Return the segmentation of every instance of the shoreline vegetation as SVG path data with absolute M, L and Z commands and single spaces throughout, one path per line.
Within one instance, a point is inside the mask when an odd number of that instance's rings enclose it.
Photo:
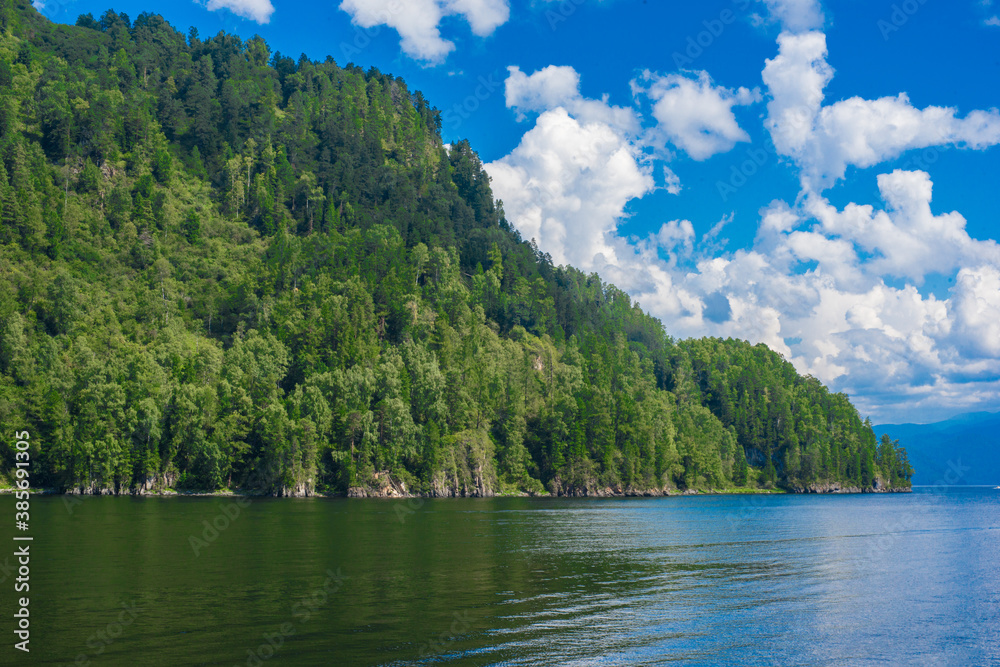
M 81 15 L 74 26 L 53 24 L 25 0 L 0 0 L 0 434 L 30 432 L 31 481 L 37 486 L 93 494 L 239 489 L 258 495 L 378 497 L 601 496 L 725 489 L 808 491 L 906 489 L 913 473 L 905 448 L 887 435 L 878 436 L 844 393 L 835 393 L 763 344 L 716 338 L 678 340 L 627 294 L 593 274 L 560 264 L 507 220 L 480 159 L 467 140 L 443 141 L 441 112 L 398 77 L 356 64 L 275 54 L 260 36 L 183 34 L 154 13 Z M 6 435 L 0 443 L 0 478 L 16 468 L 14 444 Z

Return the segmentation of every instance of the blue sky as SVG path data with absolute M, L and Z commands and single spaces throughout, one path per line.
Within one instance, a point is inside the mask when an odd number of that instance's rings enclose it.
M 1000 73 L 1000 7 L 991 0 L 713 0 L 699 3 L 644 0 L 349 0 L 326 2 L 269 0 L 184 0 L 169 3 L 115 2 L 113 8 L 132 16 L 156 10 L 182 31 L 194 25 L 203 36 L 226 30 L 247 37 L 260 33 L 275 52 L 370 66 L 402 76 L 442 111 L 445 142 L 467 137 L 486 163 L 509 219 L 559 262 L 597 272 L 632 294 L 677 337 L 712 335 L 764 342 L 838 391 L 845 391 L 874 421 L 933 421 L 971 410 L 1000 410 L 1000 247 L 996 242 L 996 177 L 1000 172 L 1000 95 L 994 83 Z M 46 0 L 41 11 L 56 21 L 73 22 L 79 13 L 102 14 L 107 2 Z

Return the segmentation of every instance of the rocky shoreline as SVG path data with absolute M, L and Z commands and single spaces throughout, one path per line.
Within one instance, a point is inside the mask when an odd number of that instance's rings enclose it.
M 558 493 L 495 493 L 491 489 L 473 488 L 436 488 L 428 493 L 412 493 L 396 485 L 378 488 L 352 487 L 346 494 L 338 493 L 333 494 L 319 493 L 309 489 L 284 489 L 274 493 L 256 492 L 243 493 L 231 490 L 209 491 L 165 489 L 161 490 L 131 489 L 116 489 L 96 487 L 80 487 L 66 490 L 52 489 L 30 489 L 31 494 L 42 495 L 168 497 L 232 497 L 241 496 L 263 498 L 303 498 L 310 497 L 333 498 L 372 499 L 457 498 L 527 497 L 550 498 L 603 498 L 670 497 L 704 495 L 860 494 L 875 493 L 911 493 L 911 488 L 888 487 L 864 489 L 857 487 L 846 487 L 835 484 L 816 484 L 788 489 L 751 489 L 747 488 L 729 489 L 643 489 L 608 487 L 560 489 Z M 0 494 L 13 493 L 14 488 L 0 488 Z
M 874 487 L 870 488 L 852 487 L 848 487 L 842 486 L 838 483 L 811 484 L 803 486 L 792 487 L 788 492 L 798 494 L 826 494 L 830 493 L 847 494 L 880 493 L 908 493 L 912 492 L 912 488 L 900 487 L 892 487 L 884 484 L 881 480 L 877 480 Z

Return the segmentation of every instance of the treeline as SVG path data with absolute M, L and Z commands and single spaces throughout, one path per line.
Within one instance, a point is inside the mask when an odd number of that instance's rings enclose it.
M 909 486 L 910 467 L 899 443 L 877 439 L 844 395 L 830 393 L 763 346 L 716 339 L 676 342 L 620 290 L 570 267 L 559 267 L 509 225 L 477 156 L 467 143 L 442 144 L 439 113 L 400 79 L 372 69 L 273 54 L 260 37 L 182 35 L 156 15 L 83 15 L 74 26 L 54 25 L 21 0 L 0 0 L 0 429 L 32 431 L 33 481 L 41 486 L 98 491 L 175 488 L 242 488 L 276 494 L 421 492 L 441 495 L 513 492 L 593 493 L 746 486 L 799 488 L 830 483 L 861 488 Z M 15 465 L 9 437 L 0 446 L 6 471 Z

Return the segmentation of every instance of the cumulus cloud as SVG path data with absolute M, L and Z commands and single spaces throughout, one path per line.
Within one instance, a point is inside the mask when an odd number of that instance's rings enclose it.
M 541 114 L 533 128 L 527 132 L 511 154 L 486 166 L 492 180 L 494 190 L 504 203 L 505 210 L 525 238 L 535 238 L 539 245 L 551 253 L 556 264 L 570 263 L 586 271 L 616 261 L 616 249 L 609 241 L 630 200 L 644 195 L 654 188 L 651 167 L 640 163 L 632 145 L 613 126 L 597 121 L 582 121 L 572 117 L 564 107 L 558 107 Z
M 827 50 L 825 34 L 818 32 L 810 32 L 803 34 L 782 33 L 778 38 L 779 54 L 773 59 L 766 60 L 762 77 L 772 99 L 767 104 L 768 115 L 765 124 L 779 153 L 792 156 L 802 153 L 811 138 L 815 119 L 822 105 L 825 87 L 833 77 L 833 70 L 826 62 Z
M 997 264 L 962 269 L 958 274 L 957 281 L 949 306 L 954 323 L 953 340 L 963 352 L 982 358 L 995 360 L 1000 357 L 1000 271 Z
M 931 106 L 920 111 L 911 105 L 906 93 L 869 101 L 855 97 L 823 108 L 819 115 L 813 139 L 800 158 L 809 176 L 819 185 L 830 185 L 843 177 L 849 165 L 866 168 L 897 157 L 907 150 L 948 145 L 979 150 L 1000 143 L 1000 113 L 995 109 L 987 111 L 973 111 L 964 118 L 958 118 L 957 109 Z
M 759 100 L 759 92 L 741 88 L 734 90 L 715 85 L 706 72 L 664 76 L 647 71 L 630 83 L 635 103 L 631 108 L 611 104 L 606 94 L 600 99 L 585 98 L 580 91 L 580 76 L 574 67 L 551 65 L 530 74 L 510 65 L 505 83 L 505 102 L 521 122 L 533 117 L 535 124 L 511 154 L 487 166 L 496 192 L 503 201 L 510 220 L 516 220 L 522 234 L 549 249 L 556 261 L 565 261 L 588 270 L 615 266 L 614 256 L 623 249 L 610 243 L 629 201 L 660 188 L 676 195 L 682 191 L 681 177 L 667 164 L 661 164 L 659 186 L 654 175 L 651 155 L 667 162 L 675 156 L 667 145 L 679 148 L 698 161 L 732 149 L 736 143 L 750 138 L 738 125 L 731 108 Z M 651 105 L 653 119 L 645 123 L 638 107 L 647 100 Z
M 694 242 L 696 237 L 692 223 L 688 220 L 674 220 L 663 224 L 656 234 L 651 234 L 645 242 L 660 250 L 660 256 L 666 260 L 669 266 L 675 267 L 679 257 L 687 258 L 691 256 Z
M 406 54 L 415 59 L 431 64 L 440 64 L 455 47 L 454 43 L 442 37 L 440 27 L 441 20 L 448 16 L 459 16 L 467 21 L 475 35 L 483 37 L 488 36 L 509 19 L 509 5 L 507 0 L 342 0 L 340 9 L 350 14 L 354 23 L 364 28 L 372 28 L 378 25 L 386 25 L 397 31 L 401 38 L 401 47 Z
M 614 274 L 621 262 L 619 254 L 633 254 L 629 245 L 621 243 L 616 231 L 629 201 L 661 188 L 675 195 L 681 192 L 680 178 L 668 165 L 662 164 L 662 183 L 657 187 L 650 151 L 665 159 L 671 157 L 666 141 L 699 160 L 730 149 L 739 141 L 749 141 L 749 136 L 737 124 L 731 107 L 759 100 L 759 94 L 743 88 L 736 90 L 715 86 L 706 72 L 663 76 L 648 71 L 630 85 L 635 97 L 651 101 L 655 125 L 645 125 L 637 108 L 611 105 L 606 95 L 599 99 L 585 98 L 580 91 L 580 76 L 573 67 L 551 65 L 529 75 L 516 66 L 509 67 L 505 87 L 505 103 L 522 121 L 536 115 L 535 123 L 512 153 L 488 165 L 495 193 L 503 200 L 506 212 L 525 238 L 534 238 L 560 263 L 568 263 L 586 270 L 603 270 Z M 652 245 L 672 252 L 666 244 L 672 229 L 667 224 Z
M 505 82 L 505 98 L 507 107 L 515 110 L 519 119 L 524 121 L 529 113 L 539 113 L 561 107 L 583 122 L 603 123 L 629 135 L 637 135 L 640 131 L 640 120 L 635 110 L 608 104 L 607 96 L 599 100 L 584 98 L 579 91 L 580 78 L 574 67 L 550 65 L 530 75 L 524 74 L 517 65 L 508 67 L 508 77 Z
M 783 33 L 778 37 L 779 54 L 766 62 L 762 77 L 770 95 L 766 126 L 779 153 L 792 159 L 801 169 L 801 177 L 804 189 L 820 191 L 830 187 L 845 176 L 848 166 L 867 168 L 897 157 L 908 150 L 947 145 L 975 149 L 982 149 L 1000 143 L 1000 113 L 996 109 L 972 111 L 962 119 L 955 108 L 930 106 L 922 110 L 913 107 L 905 93 L 873 100 L 854 97 L 823 106 L 824 90 L 835 73 L 827 63 L 826 37 L 822 32 L 813 31 L 800 34 Z
M 669 142 L 696 160 L 704 160 L 717 154 L 727 152 L 738 142 L 749 142 L 751 137 L 737 124 L 733 109 L 737 105 L 747 105 L 760 100 L 759 91 L 751 91 L 744 87 L 734 90 L 714 85 L 707 72 L 699 72 L 692 76 L 677 74 L 661 76 L 646 71 L 632 89 L 649 97 L 653 101 L 652 113 L 658 123 L 657 128 Z
M 523 120 L 525 111 L 537 112 L 572 103 L 581 98 L 579 90 L 580 78 L 574 67 L 550 65 L 530 75 L 524 74 L 517 65 L 508 67 L 509 75 L 505 82 L 505 98 L 507 107 L 519 111 Z
M 259 24 L 265 24 L 269 23 L 271 15 L 275 12 L 274 8 L 269 0 L 208 0 L 206 7 L 209 11 L 215 11 L 224 9 L 244 18 L 255 21 Z
M 806 208 L 820 223 L 824 233 L 847 239 L 871 257 L 866 263 L 866 271 L 873 275 L 905 278 L 920 286 L 927 274 L 951 275 L 964 265 L 986 263 L 1000 264 L 1000 248 L 995 241 L 979 241 L 971 238 L 965 229 L 966 221 L 958 212 L 936 215 L 931 212 L 932 182 L 927 172 L 898 170 L 878 176 L 879 189 L 887 205 L 885 210 L 877 211 L 871 206 L 851 204 L 839 212 L 824 200 L 812 198 Z

